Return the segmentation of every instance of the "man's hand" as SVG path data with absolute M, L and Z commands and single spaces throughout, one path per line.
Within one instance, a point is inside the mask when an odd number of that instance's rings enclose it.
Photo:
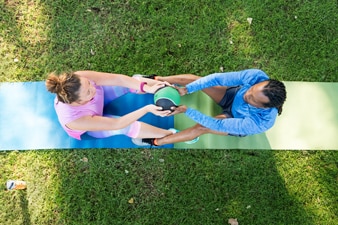
M 171 107 L 171 110 L 174 110 L 169 114 L 167 115 L 169 116 L 175 115 L 181 113 L 185 113 L 187 109 L 187 106 L 183 105 L 181 105 L 177 107 Z
M 178 91 L 181 97 L 182 96 L 183 96 L 187 94 L 187 88 L 185 87 L 176 87 L 176 88 Z

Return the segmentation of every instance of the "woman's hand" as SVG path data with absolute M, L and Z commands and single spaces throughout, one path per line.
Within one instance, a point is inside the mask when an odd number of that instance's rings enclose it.
M 162 107 L 157 106 L 152 104 L 149 105 L 145 106 L 145 107 L 147 111 L 148 112 L 149 112 L 157 116 L 159 116 L 163 117 L 167 116 L 172 112 L 169 110 L 162 111 Z

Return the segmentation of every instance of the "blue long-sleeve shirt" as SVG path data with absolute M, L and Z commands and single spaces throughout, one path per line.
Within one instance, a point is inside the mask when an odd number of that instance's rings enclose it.
M 235 118 L 218 119 L 205 115 L 195 109 L 187 108 L 186 115 L 193 120 L 203 126 L 216 131 L 237 135 L 251 135 L 264 132 L 274 125 L 278 112 L 277 108 L 258 108 L 251 105 L 244 101 L 244 95 L 250 87 L 256 84 L 269 79 L 269 78 L 263 71 L 256 69 L 249 69 L 237 72 L 216 73 L 203 77 L 187 85 L 186 86 L 188 94 L 213 86 L 236 86 L 240 84 L 241 88 L 235 95 L 232 107 L 232 113 Z

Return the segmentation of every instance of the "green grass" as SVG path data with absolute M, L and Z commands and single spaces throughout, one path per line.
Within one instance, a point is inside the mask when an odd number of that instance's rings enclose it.
M 49 72 L 55 71 L 87 69 L 128 74 L 142 73 L 146 74 L 155 73 L 165 75 L 183 73 L 193 73 L 203 76 L 220 70 L 229 71 L 255 67 L 265 70 L 271 77 L 284 80 L 338 82 L 337 69 L 337 2 L 332 0 L 316 1 L 297 0 L 293 1 L 276 0 L 230 1 L 183 0 L 167 1 L 163 0 L 149 1 L 132 0 L 126 1 L 28 1 L 16 0 L 12 1 L 0 1 L 0 56 L 0 82 L 7 82 L 44 80 Z M 141 149 L 137 150 L 93 149 L 89 150 L 61 150 L 0 152 L 0 183 L 4 184 L 7 179 L 20 179 L 28 181 L 28 189 L 24 191 L 0 191 L 0 224 L 204 224 L 227 224 L 229 218 L 237 218 L 240 224 L 322 224 L 338 224 L 338 193 L 337 189 L 338 171 L 338 151 L 282 151 L 190 150 L 186 151 Z M 251 25 L 246 21 L 249 17 L 254 18 Z M 127 203 L 133 197 L 134 203 Z

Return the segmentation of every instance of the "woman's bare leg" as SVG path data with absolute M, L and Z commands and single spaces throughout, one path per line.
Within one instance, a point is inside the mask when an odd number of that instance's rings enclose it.
M 159 138 L 167 136 L 173 134 L 173 132 L 169 130 L 167 130 L 150 125 L 142 122 L 140 122 L 141 124 L 141 126 L 139 134 L 137 137 L 138 138 Z

